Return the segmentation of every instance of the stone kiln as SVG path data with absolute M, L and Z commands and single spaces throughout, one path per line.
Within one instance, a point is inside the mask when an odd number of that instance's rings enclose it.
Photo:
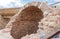
M 35 3 L 30 3 L 30 4 L 28 4 L 20 9 L 20 12 L 18 13 L 13 17 L 13 19 L 8 23 L 6 28 L 8 28 L 9 30 L 7 30 L 8 31 L 11 32 L 11 34 L 14 39 L 23 39 L 24 38 L 24 39 L 26 38 L 26 39 L 48 39 L 48 38 L 57 32 L 60 31 L 60 13 L 59 13 L 60 11 L 54 9 L 54 10 L 51 10 L 52 12 L 47 12 L 47 15 L 44 14 L 41 10 L 40 8 L 40 3 L 37 3 L 35 2 Z M 25 37 L 28 34 L 29 36 Z M 44 14 L 44 18 L 43 18 L 43 14 Z M 49 8 L 48 9 L 49 10 Z M 38 28 L 38 27 L 40 27 Z M 10 31 L 10 30 L 12 30 Z M 45 8 L 45 7 L 44 7 Z M 42 18 L 43 18 L 43 19 Z M 42 20 L 41 19 L 42 19 Z M 12 29 L 11 28 L 12 28 Z M 6 31 L 6 30 L 5 30 Z M 24 37 L 25 37 L 25 38 Z M 36 38 L 35 37 L 36 37 Z
M 12 37 L 16 38 L 14 39 L 19 39 L 24 36 L 28 34 L 29 35 L 35 33 L 37 33 L 39 23 L 37 22 L 41 21 L 41 20 L 43 17 L 43 13 L 38 7 L 34 6 L 30 6 L 28 7 L 27 7 L 20 12 L 20 13 L 16 18 L 15 22 L 13 22 L 11 32 Z

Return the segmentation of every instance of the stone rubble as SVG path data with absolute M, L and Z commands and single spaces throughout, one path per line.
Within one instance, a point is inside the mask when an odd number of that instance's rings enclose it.
M 8 22 L 8 20 L 3 18 L 0 14 L 0 30 L 5 28 L 5 27 Z

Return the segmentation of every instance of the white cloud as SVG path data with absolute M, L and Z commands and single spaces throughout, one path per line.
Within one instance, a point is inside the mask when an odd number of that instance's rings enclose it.
M 20 0 L 0 0 L 0 6 L 3 6 L 4 8 L 7 7 L 14 7 L 23 6 L 23 3 L 22 2 L 24 1 Z
M 53 0 L 56 2 L 60 2 L 60 0 Z
M 0 0 L 0 5 L 6 6 L 4 5 L 6 5 L 12 1 L 16 1 L 14 0 Z

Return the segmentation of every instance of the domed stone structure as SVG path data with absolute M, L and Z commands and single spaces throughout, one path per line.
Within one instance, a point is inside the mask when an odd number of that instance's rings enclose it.
M 36 35 L 36 36 L 39 39 L 41 38 L 41 39 L 47 39 L 50 36 L 56 32 L 58 32 L 56 31 L 57 30 L 57 28 L 60 28 L 60 26 L 59 27 L 57 27 L 57 25 L 60 25 L 59 23 L 59 19 L 60 17 L 58 15 L 59 14 L 59 11 L 55 11 L 54 9 L 53 11 L 51 10 L 52 12 L 47 12 L 48 14 L 46 16 L 44 16 L 45 14 L 41 11 L 41 9 L 40 9 L 40 2 L 37 2 L 37 3 L 35 2 L 35 3 L 30 3 L 30 4 L 25 5 L 24 7 L 21 8 L 19 13 L 14 16 L 13 19 L 7 24 L 7 28 L 9 28 L 10 30 L 9 31 L 11 32 L 11 35 L 14 39 L 21 39 L 23 37 L 24 38 L 24 36 L 26 36 L 28 34 L 29 36 L 28 37 L 30 36 L 30 38 L 27 38 L 27 39 L 30 39 L 32 37 L 33 38 Z M 34 34 L 34 36 L 31 36 L 32 34 Z M 58 24 L 55 23 L 58 22 Z M 11 29 L 12 26 L 12 29 Z M 55 16 L 55 15 L 57 15 Z M 52 33 L 52 32 L 54 32 Z M 45 8 L 45 7 L 44 7 Z M 48 8 L 49 9 L 49 8 Z M 43 15 L 44 14 L 44 15 Z M 44 18 L 43 17 L 44 17 Z M 42 18 L 43 18 L 43 19 Z M 58 18 L 58 19 L 57 19 Z M 42 20 L 41 19 L 42 19 Z M 58 21 L 57 20 L 58 20 Z M 10 30 L 11 30 L 11 31 Z M 34 39 L 35 39 L 35 38 Z
M 11 34 L 13 38 L 18 39 L 22 39 L 20 38 L 28 34 L 29 35 L 35 33 L 37 33 L 37 31 L 39 28 L 38 27 L 39 23 L 37 22 L 41 21 L 41 20 L 43 17 L 43 12 L 40 10 L 42 9 L 40 9 L 36 6 L 27 6 L 29 7 L 24 7 L 26 8 L 22 9 L 21 13 L 20 11 L 18 15 L 17 15 L 15 20 L 12 24 Z

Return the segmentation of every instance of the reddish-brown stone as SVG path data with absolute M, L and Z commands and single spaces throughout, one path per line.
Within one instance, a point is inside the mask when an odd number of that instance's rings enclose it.
M 15 22 L 13 22 L 11 32 L 12 37 L 14 37 L 16 39 L 22 39 L 20 38 L 28 34 L 30 35 L 31 34 L 36 33 L 38 29 L 38 24 L 39 26 L 38 22 L 43 18 L 43 13 L 38 7 L 32 6 L 30 6 L 21 11 L 19 15 L 17 17 Z

